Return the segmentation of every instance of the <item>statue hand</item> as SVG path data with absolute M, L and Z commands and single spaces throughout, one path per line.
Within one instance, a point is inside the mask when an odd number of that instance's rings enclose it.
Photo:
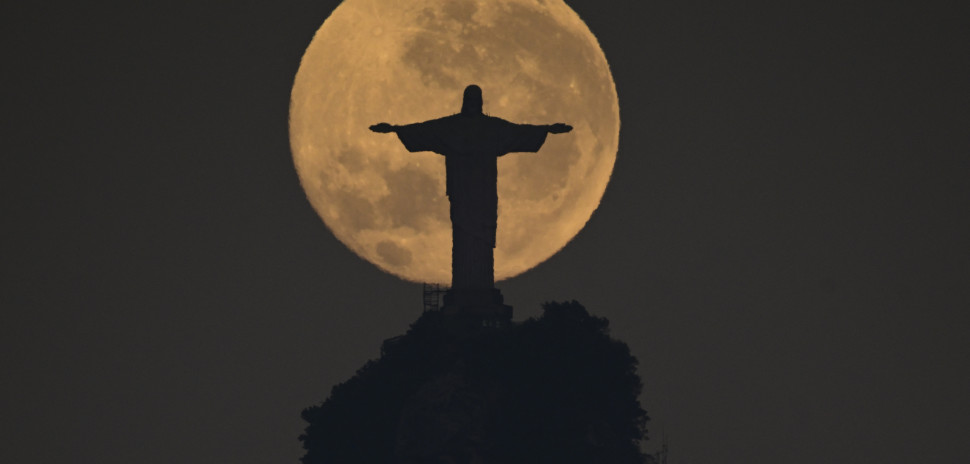
M 547 132 L 554 134 L 566 133 L 572 131 L 572 126 L 566 124 L 560 123 L 555 123 L 557 124 L 550 125 Z
M 370 126 L 369 129 L 374 132 L 381 133 L 389 133 L 395 131 L 395 127 L 387 123 L 380 123 L 375 125 Z

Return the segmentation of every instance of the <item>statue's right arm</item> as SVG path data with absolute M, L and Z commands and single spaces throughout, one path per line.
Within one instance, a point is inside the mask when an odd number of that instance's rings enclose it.
M 428 151 L 439 152 L 440 143 L 434 129 L 435 124 L 433 120 L 428 122 L 399 125 L 393 125 L 386 123 L 377 124 L 370 127 L 371 130 L 378 133 L 395 133 L 406 149 L 410 152 L 415 152 Z
M 370 126 L 369 129 L 374 132 L 381 133 L 385 133 L 396 132 L 398 126 L 395 126 L 384 122 L 378 124 Z

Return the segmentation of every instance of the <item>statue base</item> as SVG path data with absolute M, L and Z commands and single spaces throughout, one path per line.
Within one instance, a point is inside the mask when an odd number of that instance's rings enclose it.
M 506 325 L 511 321 L 513 312 L 512 307 L 504 304 L 504 299 L 499 289 L 494 288 L 482 289 L 457 289 L 451 288 L 444 296 L 444 304 L 440 311 L 447 316 L 477 321 L 486 326 L 499 326 Z

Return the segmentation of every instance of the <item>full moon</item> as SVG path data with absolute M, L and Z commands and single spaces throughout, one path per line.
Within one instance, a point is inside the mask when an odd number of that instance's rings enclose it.
M 291 93 L 290 138 L 296 169 L 309 201 L 336 237 L 355 253 L 384 270 L 406 280 L 448 284 L 451 280 L 451 225 L 445 187 L 445 157 L 434 153 L 408 153 L 396 137 L 373 133 L 367 128 L 375 123 L 408 124 L 459 113 L 464 87 L 475 83 L 483 89 L 485 113 L 517 123 L 546 124 L 561 122 L 575 127 L 571 133 L 549 136 L 539 153 L 511 153 L 498 159 L 499 210 L 495 256 L 495 280 L 513 277 L 541 263 L 563 248 L 584 226 L 597 207 L 609 181 L 615 161 L 619 134 L 619 110 L 615 87 L 605 56 L 585 23 L 561 0 L 346 0 L 337 7 L 316 34 L 302 59 Z

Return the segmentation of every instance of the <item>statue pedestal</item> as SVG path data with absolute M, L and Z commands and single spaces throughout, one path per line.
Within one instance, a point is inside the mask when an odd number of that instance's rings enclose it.
M 444 295 L 444 304 L 441 311 L 446 316 L 474 321 L 481 321 L 480 325 L 491 326 L 507 325 L 511 320 L 513 311 L 511 306 L 504 304 L 504 299 L 500 291 L 494 288 L 480 289 L 456 289 L 452 288 Z

